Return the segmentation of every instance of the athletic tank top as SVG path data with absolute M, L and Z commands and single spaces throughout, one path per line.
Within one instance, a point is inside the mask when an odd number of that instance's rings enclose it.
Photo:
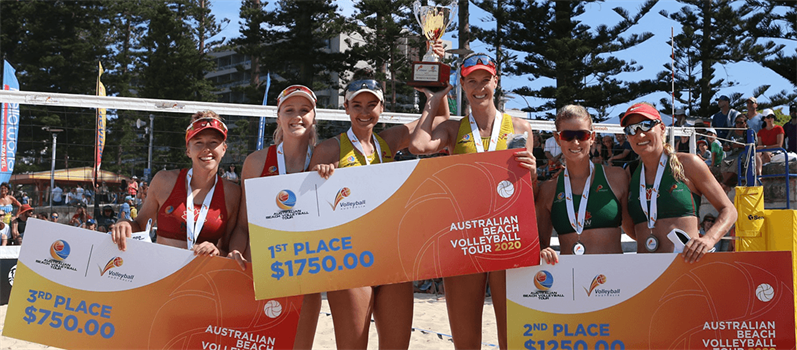
M 472 132 L 469 121 L 469 118 L 463 117 L 460 121 L 455 147 L 452 154 L 463 154 L 476 153 L 476 148 L 472 138 L 473 138 Z M 495 150 L 503 150 L 507 149 L 507 139 L 509 134 L 514 134 L 514 130 L 512 117 L 507 114 L 503 114 L 497 144 Z M 483 145 L 489 145 L 490 141 L 490 134 L 486 137 L 482 137 L 482 141 Z M 485 146 L 485 150 L 487 150 L 488 146 Z
M 346 133 L 341 133 L 339 136 L 340 150 L 338 168 L 342 168 L 354 166 L 366 165 L 365 157 L 358 151 L 354 147 Z M 383 140 L 379 135 L 374 134 L 380 146 L 382 154 L 382 163 L 391 162 L 393 161 L 393 154 L 385 140 Z M 373 164 L 379 160 L 374 151 L 368 158 L 369 163 Z
M 622 223 L 622 217 L 621 206 L 619 201 L 614 194 L 607 180 L 603 166 L 600 164 L 595 164 L 594 178 L 589 189 L 590 193 L 587 205 L 585 217 L 584 230 L 599 228 L 613 228 L 620 227 Z M 551 209 L 551 220 L 554 228 L 559 235 L 567 234 L 575 232 L 571 225 L 568 217 L 566 203 L 564 187 L 564 175 L 561 173 L 557 182 L 556 192 Z M 574 194 L 573 202 L 574 210 L 578 210 L 582 196 Z
M 264 167 L 261 173 L 260 177 L 272 176 L 279 175 L 278 163 L 277 158 L 276 150 L 278 145 L 273 145 L 268 148 L 267 152 L 267 156 L 264 165 Z
M 697 217 L 698 209 L 700 207 L 701 197 L 693 193 L 684 182 L 674 180 L 668 160 L 661 181 L 658 196 L 658 219 L 693 216 Z M 628 203 L 628 210 L 635 224 L 647 222 L 647 218 L 641 208 L 639 198 L 641 165 L 635 171 L 631 178 L 630 185 Z M 646 195 L 649 202 L 652 191 L 653 185 L 646 185 L 647 193 Z
M 185 179 L 188 169 L 181 169 L 173 190 L 168 198 L 158 211 L 157 219 L 158 235 L 162 237 L 186 241 L 186 210 L 185 206 L 187 197 Z M 227 214 L 223 183 L 221 178 L 217 176 L 217 183 L 204 224 L 195 244 L 208 241 L 215 244 L 223 237 L 227 230 Z M 193 210 L 195 221 L 198 216 L 202 204 L 195 204 Z

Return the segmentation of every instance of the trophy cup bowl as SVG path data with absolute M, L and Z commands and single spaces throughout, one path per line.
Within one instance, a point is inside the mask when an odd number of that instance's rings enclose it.
M 413 62 L 412 78 L 407 84 L 413 86 L 438 87 L 445 86 L 449 78 L 450 72 L 450 68 L 448 65 L 441 63 L 441 59 L 435 54 L 432 48 L 433 44 L 442 37 L 453 20 L 457 12 L 456 2 L 452 2 L 451 6 L 422 6 L 419 0 L 416 0 L 413 5 L 413 11 L 417 21 L 422 29 L 422 35 L 427 39 L 427 51 L 420 62 Z

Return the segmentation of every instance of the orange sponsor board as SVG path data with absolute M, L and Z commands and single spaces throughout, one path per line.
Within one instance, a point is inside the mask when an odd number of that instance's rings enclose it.
M 685 263 L 681 254 L 654 254 L 561 256 L 558 264 L 511 270 L 507 272 L 508 333 L 509 348 L 534 350 L 551 349 L 795 349 L 795 322 L 793 280 L 791 268 L 791 252 L 749 252 L 745 253 L 715 253 L 706 255 L 696 264 Z
M 191 251 L 155 244 L 130 240 L 126 252 L 119 251 L 107 234 L 92 232 L 69 226 L 30 219 L 18 263 L 3 332 L 5 336 L 66 349 L 188 349 L 226 350 L 241 349 L 292 349 L 303 297 L 288 297 L 255 301 L 250 265 L 244 272 L 235 261 L 224 258 L 194 257 Z
M 515 161 L 511 150 L 337 169 L 327 181 L 312 172 L 246 180 L 247 203 L 256 295 L 257 299 L 278 297 L 508 269 L 539 264 L 539 248 L 532 186 L 529 172 Z

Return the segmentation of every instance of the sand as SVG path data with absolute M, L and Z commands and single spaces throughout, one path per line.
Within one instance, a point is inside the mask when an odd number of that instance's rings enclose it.
M 454 349 L 450 336 L 450 331 L 446 309 L 445 300 L 432 294 L 415 294 L 413 326 L 416 330 L 412 333 L 410 349 Z M 324 298 L 323 302 L 316 335 L 314 341 L 314 349 L 335 349 L 335 343 L 332 319 L 329 315 L 329 307 L 327 302 Z M 483 318 L 483 341 L 482 349 L 497 349 L 497 337 L 495 319 L 491 299 L 487 298 L 484 309 Z M 17 349 L 57 349 L 52 347 L 0 336 L 0 350 Z M 370 330 L 369 344 L 368 349 L 378 349 L 378 343 L 376 330 L 372 323 Z M 7 305 L 2 305 L 0 309 L 0 331 L 4 326 Z

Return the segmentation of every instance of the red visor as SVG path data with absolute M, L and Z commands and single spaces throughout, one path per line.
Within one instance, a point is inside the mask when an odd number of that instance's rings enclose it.
M 648 104 L 644 103 L 637 103 L 628 108 L 621 120 L 621 126 L 626 126 L 628 123 L 628 121 L 632 115 L 640 115 L 650 120 L 657 120 L 661 121 L 660 115 L 656 108 Z
M 203 130 L 208 129 L 213 129 L 219 131 L 223 136 L 223 138 L 226 142 L 227 134 L 227 127 L 225 123 L 218 119 L 214 118 L 204 118 L 194 121 L 186 130 L 186 137 L 185 135 L 186 144 L 188 144 L 189 140 L 197 134 Z

